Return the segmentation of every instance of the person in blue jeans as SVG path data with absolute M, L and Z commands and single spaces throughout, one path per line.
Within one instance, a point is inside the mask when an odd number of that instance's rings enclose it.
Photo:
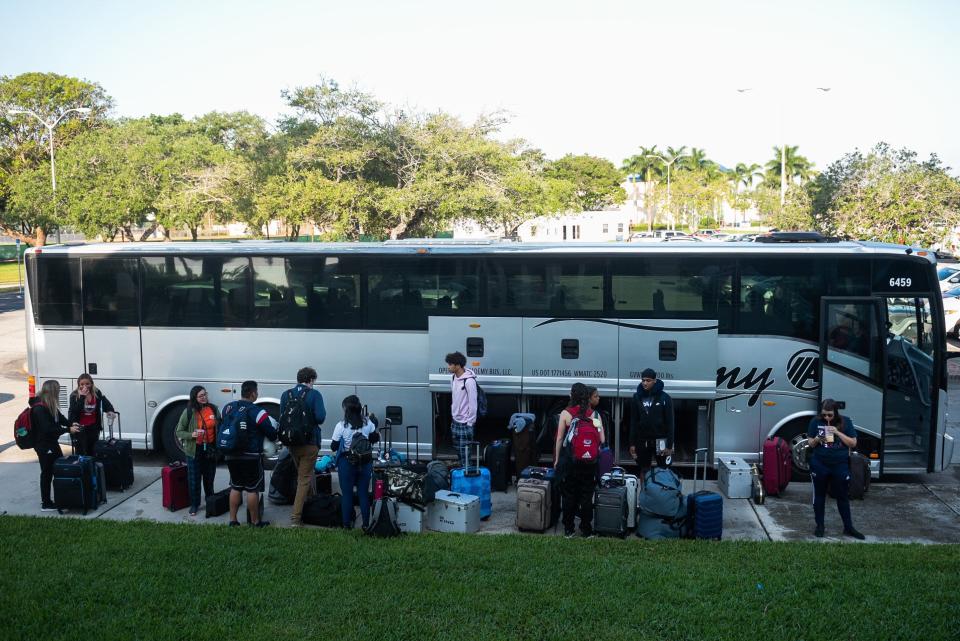
M 331 448 L 336 453 L 338 474 L 341 492 L 341 504 L 343 527 L 350 529 L 353 524 L 354 487 L 357 489 L 363 527 L 369 526 L 370 505 L 369 492 L 373 466 L 372 457 L 365 461 L 350 462 L 351 444 L 356 435 L 361 434 L 369 440 L 371 445 L 379 442 L 379 435 L 374 424 L 368 417 L 364 416 L 362 404 L 356 395 L 351 395 L 343 399 L 344 418 L 336 426 L 332 435 Z
M 808 445 L 812 448 L 810 468 L 814 491 L 815 537 L 824 537 L 824 521 L 825 503 L 828 483 L 832 483 L 832 490 L 844 526 L 843 534 L 859 540 L 866 538 L 853 527 L 848 491 L 849 471 L 849 451 L 857 446 L 857 435 L 851 419 L 840 415 L 838 402 L 829 398 L 822 401 L 820 415 L 812 419 L 808 428 Z

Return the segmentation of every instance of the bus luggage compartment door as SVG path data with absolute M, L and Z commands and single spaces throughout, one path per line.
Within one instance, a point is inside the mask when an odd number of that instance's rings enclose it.
M 664 388 L 673 398 L 714 399 L 716 395 L 716 387 L 718 343 L 718 326 L 715 320 L 641 320 L 631 319 L 617 321 L 619 332 L 619 396 L 627 398 L 631 397 L 640 383 L 641 373 L 646 368 L 652 368 L 664 383 Z
M 429 348 L 428 377 L 430 390 L 434 392 L 450 392 L 451 375 L 448 371 L 445 362 L 445 354 L 458 351 L 466 356 L 467 366 L 477 374 L 480 384 L 487 394 L 520 394 L 521 388 L 522 344 L 522 319 L 497 317 L 433 317 L 429 318 Z
M 572 384 L 578 382 L 597 387 L 602 396 L 616 394 L 618 363 L 618 340 L 616 320 L 598 319 L 523 318 L 523 391 L 525 395 L 568 395 Z

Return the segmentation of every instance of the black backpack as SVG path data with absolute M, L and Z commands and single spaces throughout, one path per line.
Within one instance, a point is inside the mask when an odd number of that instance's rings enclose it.
M 281 443 L 287 446 L 296 446 L 308 444 L 315 425 L 306 402 L 306 397 L 311 388 L 305 386 L 303 391 L 299 394 L 290 394 L 279 420 L 278 436 Z
M 373 458 L 373 448 L 367 436 L 363 434 L 362 428 L 354 429 L 352 434 L 350 446 L 346 454 L 348 462 L 355 466 L 362 465 L 372 462 Z
M 371 520 L 369 525 L 365 530 L 366 534 L 383 538 L 399 536 L 401 531 L 398 525 L 398 513 L 396 499 L 384 498 L 376 501 Z

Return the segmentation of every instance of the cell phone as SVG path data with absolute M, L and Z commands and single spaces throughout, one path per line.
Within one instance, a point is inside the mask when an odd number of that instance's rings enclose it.
M 666 440 L 664 439 L 658 439 L 657 442 L 657 450 L 662 452 L 662 451 L 666 449 Z
M 362 407 L 362 414 L 364 417 L 368 417 L 369 415 L 368 411 L 368 407 L 365 403 Z

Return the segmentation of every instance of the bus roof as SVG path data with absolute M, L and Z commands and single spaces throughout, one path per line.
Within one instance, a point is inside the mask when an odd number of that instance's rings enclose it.
M 30 248 L 26 252 L 56 255 L 106 255 L 227 254 L 272 255 L 281 254 L 308 255 L 316 253 L 399 255 L 420 254 L 443 255 L 454 254 L 477 255 L 501 254 L 508 255 L 543 254 L 663 255 L 715 253 L 727 255 L 768 254 L 867 254 L 916 255 L 936 263 L 934 252 L 902 245 L 862 241 L 844 241 L 829 243 L 732 243 L 720 241 L 707 241 L 695 243 L 624 243 L 620 242 L 592 243 L 581 242 L 529 243 L 486 241 L 448 241 L 432 239 L 410 239 L 402 241 L 321 243 L 260 240 L 223 241 L 116 243 L 76 243 Z

